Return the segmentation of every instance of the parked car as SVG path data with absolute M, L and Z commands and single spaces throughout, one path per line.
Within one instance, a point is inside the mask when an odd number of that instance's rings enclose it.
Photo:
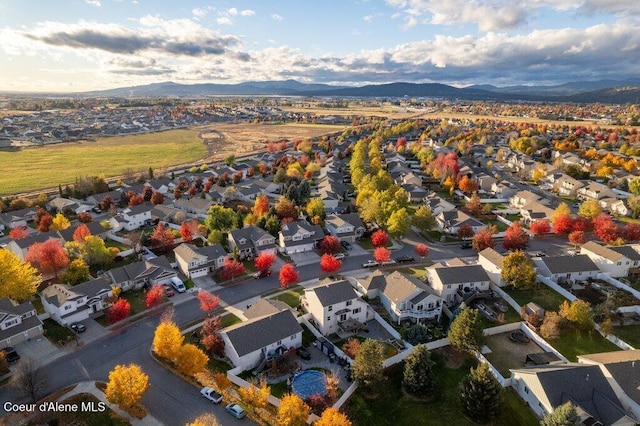
M 411 262 L 415 261 L 415 258 L 411 256 L 407 255 L 403 256 L 400 256 L 395 258 L 395 261 L 398 263 L 404 263 Z
M 345 258 L 345 254 L 343 253 L 338 253 L 332 256 L 335 256 L 333 257 L 339 260 L 344 260 Z
M 341 241 L 341 244 L 343 248 L 347 250 L 351 250 L 352 249 L 352 245 L 349 242 L 345 241 Z
M 96 206 L 91 209 L 94 213 L 98 214 L 102 213 L 102 210 L 98 207 Z
M 460 246 L 461 249 L 468 249 L 472 248 L 472 243 L 470 242 L 463 242 Z
M 386 261 L 380 262 L 380 265 L 384 266 L 385 265 L 391 265 L 396 263 L 396 261 L 392 259 Z
M 0 350 L 4 352 L 6 361 L 11 364 L 17 362 L 20 358 L 19 354 L 16 352 L 14 348 L 10 347 L 6 347 Z
M 272 273 L 271 269 L 266 271 L 259 271 L 253 274 L 254 279 L 259 279 L 270 276 Z
M 303 347 L 299 347 L 301 348 L 297 348 L 296 352 L 299 357 L 304 360 L 309 360 L 311 359 L 311 355 L 309 351 L 305 348 Z
M 363 269 L 364 268 L 368 268 L 372 267 L 379 266 L 379 263 L 376 261 L 372 260 L 368 260 L 368 261 L 362 264 Z
M 213 388 L 209 387 L 203 387 L 200 392 L 202 396 L 216 404 L 220 403 L 222 400 L 222 395 L 214 390 Z
M 170 283 L 171 281 L 171 285 L 177 292 L 182 293 L 186 291 L 186 287 L 181 279 L 177 277 L 172 277 Z
M 167 297 L 172 297 L 175 295 L 175 291 L 169 286 L 165 284 L 163 287 L 164 289 L 164 295 Z
M 235 403 L 232 403 L 225 406 L 226 411 L 233 416 L 239 419 L 240 419 L 246 416 L 246 413 L 242 407 Z
M 84 324 L 77 322 L 75 322 L 70 324 L 70 328 L 75 332 L 77 333 L 81 333 L 86 331 L 86 327 Z

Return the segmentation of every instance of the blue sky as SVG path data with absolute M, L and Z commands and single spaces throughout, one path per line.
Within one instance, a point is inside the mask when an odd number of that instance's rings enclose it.
M 68 0 L 0 0 L 0 90 L 41 91 L 82 91 L 170 81 L 185 83 L 236 83 L 244 81 L 294 79 L 305 82 L 351 85 L 400 81 L 417 82 L 439 82 L 460 86 L 488 83 L 500 86 L 519 84 L 554 84 L 577 80 L 622 79 L 637 76 L 640 63 L 640 3 L 636 0 L 385 0 L 262 1 Z

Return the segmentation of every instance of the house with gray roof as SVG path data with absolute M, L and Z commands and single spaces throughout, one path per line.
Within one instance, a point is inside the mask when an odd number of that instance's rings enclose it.
M 29 248 L 36 243 L 43 243 L 51 239 L 55 239 L 63 246 L 64 241 L 57 232 L 50 231 L 43 233 L 34 233 L 30 234 L 24 238 L 11 240 L 7 245 L 6 249 L 11 251 L 23 261 L 25 260 Z
M 489 291 L 490 279 L 488 275 L 481 265 L 467 265 L 461 262 L 450 262 L 450 266 L 437 264 L 426 268 L 426 277 L 430 287 L 449 305 L 453 305 L 462 300 L 463 295 L 483 291 Z
M 331 214 L 326 216 L 325 221 L 325 226 L 330 235 L 337 237 L 341 241 L 346 241 L 354 244 L 356 240 L 362 237 L 366 229 L 359 216 L 357 213 L 350 213 L 341 215 Z
M 499 286 L 504 286 L 505 284 L 501 276 L 503 264 L 504 256 L 492 248 L 488 247 L 478 253 L 478 264 L 483 267 L 492 282 Z
M 257 318 L 275 314 L 283 311 L 292 309 L 286 303 L 276 299 L 264 298 L 266 299 L 261 299 L 254 303 L 249 306 L 244 312 L 244 316 L 249 320 Z
M 634 248 L 634 246 L 640 249 L 640 245 L 631 245 L 615 247 L 610 247 L 601 245 L 593 241 L 589 241 L 581 246 L 580 253 L 588 256 L 602 272 L 606 272 L 612 277 L 616 278 L 621 277 L 625 277 L 629 275 L 629 269 L 637 267 L 640 262 L 638 261 L 639 254 Z
M 252 258 L 263 252 L 277 254 L 278 248 L 275 237 L 268 233 L 264 230 L 255 226 L 251 225 L 240 229 L 231 230 L 228 234 L 228 242 L 229 248 L 232 252 L 236 246 L 241 258 Z
M 109 270 L 106 274 L 110 278 L 112 285 L 122 288 L 123 291 L 156 285 L 170 284 L 170 279 L 178 276 L 165 256 L 161 256 L 150 259 L 136 262 L 120 267 Z
M 151 211 L 154 206 L 149 203 L 145 203 L 133 206 L 125 208 L 122 212 L 119 222 L 123 228 L 129 231 L 137 229 L 144 225 L 145 221 L 151 220 Z
M 91 235 L 99 237 L 99 238 L 106 239 L 110 231 L 105 229 L 97 222 L 90 222 L 85 224 L 91 234 Z M 61 238 L 66 242 L 73 241 L 73 235 L 77 228 L 81 226 L 81 223 L 77 223 L 63 230 L 57 231 Z
M 279 241 L 280 251 L 287 254 L 304 252 L 313 250 L 318 242 L 323 239 L 325 235 L 320 226 L 310 224 L 302 219 L 294 222 L 283 224 L 279 233 Z
M 66 326 L 71 323 L 85 320 L 92 316 L 101 314 L 103 310 L 111 305 L 110 299 L 113 295 L 113 290 L 110 282 L 107 278 L 101 277 L 72 287 L 66 284 L 53 284 L 48 286 L 39 294 L 45 311 L 49 313 L 50 317 L 61 325 Z
M 38 318 L 35 307 L 28 301 L 22 303 L 18 303 L 8 298 L 0 299 L 0 348 L 11 346 L 21 343 L 27 340 L 37 338 L 41 336 L 43 332 L 43 326 L 41 320 Z
M 596 278 L 600 271 L 596 264 L 584 253 L 579 255 L 572 255 L 545 257 L 532 259 L 537 268 L 537 273 L 559 283 L 563 282 L 587 280 L 589 278 Z
M 6 227 L 12 229 L 19 226 L 25 226 L 26 228 L 28 222 L 35 220 L 37 208 L 30 207 L 23 209 L 17 210 L 4 213 L 0 213 L 0 223 Z
M 224 265 L 225 260 L 228 255 L 220 243 L 208 246 L 198 247 L 192 244 L 183 243 L 174 249 L 175 258 L 179 268 L 187 277 L 192 278 L 204 276 L 215 271 Z
M 192 218 L 199 218 L 203 219 L 207 217 L 207 213 L 209 209 L 214 203 L 214 202 L 208 199 L 199 197 L 185 198 L 184 197 L 174 201 L 174 207 L 179 210 L 185 212 L 186 216 Z
M 225 345 L 225 353 L 234 366 L 246 370 L 251 369 L 268 360 L 293 348 L 298 348 L 302 346 L 302 329 L 291 310 L 287 309 L 274 314 L 253 318 L 248 321 L 225 328 L 220 333 Z
M 462 226 L 468 225 L 473 230 L 474 234 L 487 225 L 472 217 L 466 213 L 460 210 L 453 210 L 451 211 L 443 211 L 436 216 L 436 221 L 438 229 L 451 235 L 456 235 Z
M 334 282 L 327 279 L 317 286 L 305 289 L 304 294 L 301 298 L 301 304 L 304 310 L 312 315 L 314 326 L 324 335 L 348 331 L 366 322 L 371 309 L 368 304 L 361 299 L 348 281 L 344 280 Z

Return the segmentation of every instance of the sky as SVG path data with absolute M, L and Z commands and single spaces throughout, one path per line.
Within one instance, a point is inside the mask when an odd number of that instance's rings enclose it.
M 551 85 L 574 81 L 610 79 L 619 80 L 638 76 L 640 61 L 640 0 L 629 0 L 281 0 L 211 1 L 189 0 L 0 0 L 0 90 L 22 91 L 78 92 L 171 81 L 185 84 L 280 80 L 294 79 L 301 82 L 351 86 L 394 82 L 443 83 L 460 87 L 474 84 L 513 85 Z

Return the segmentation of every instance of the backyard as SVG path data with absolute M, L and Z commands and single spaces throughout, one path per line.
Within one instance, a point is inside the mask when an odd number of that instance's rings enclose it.
M 557 311 L 559 307 L 566 299 L 561 295 L 547 286 L 539 282 L 534 289 L 528 290 L 523 290 L 512 287 L 505 287 L 504 290 L 521 306 L 523 306 L 530 302 L 533 302 L 547 311 Z
M 616 351 L 621 349 L 603 337 L 595 330 L 585 331 L 579 330 L 568 326 L 563 329 L 560 337 L 555 339 L 546 339 L 548 343 L 566 357 L 570 362 L 577 362 L 577 355 Z
M 490 336 L 487 336 L 487 346 L 492 352 L 483 354 L 491 364 L 506 378 L 510 377 L 511 373 L 509 370 L 524 367 L 527 354 L 544 352 L 544 350 L 532 341 L 525 344 L 513 342 L 509 337 L 511 331 Z
M 640 325 L 630 325 L 628 326 L 618 327 L 614 327 L 613 334 L 635 348 L 640 348 Z

